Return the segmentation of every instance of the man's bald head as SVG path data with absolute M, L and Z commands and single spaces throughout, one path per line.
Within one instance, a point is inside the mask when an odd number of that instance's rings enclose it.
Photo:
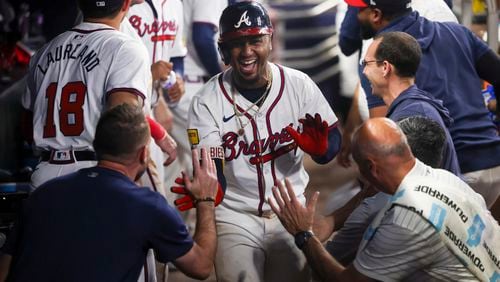
M 352 151 L 354 156 L 363 159 L 368 155 L 385 158 L 384 157 L 391 155 L 402 157 L 407 156 L 411 154 L 405 135 L 399 127 L 391 120 L 387 118 L 372 118 L 363 123 L 356 131 L 353 137 L 353 147 Z
M 401 176 L 406 168 L 413 165 L 414 158 L 408 145 L 405 135 L 395 122 L 386 118 L 372 118 L 363 123 L 354 133 L 352 143 L 352 154 L 354 159 L 358 165 L 360 172 L 365 178 L 378 188 L 385 191 L 386 189 L 391 190 L 395 186 L 399 185 Z

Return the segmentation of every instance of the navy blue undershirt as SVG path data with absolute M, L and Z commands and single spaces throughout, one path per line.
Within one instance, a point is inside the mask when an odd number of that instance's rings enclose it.
M 173 63 L 173 69 L 176 74 L 182 77 L 184 74 L 184 57 L 172 57 L 170 60 L 171 63 Z
M 254 103 L 263 95 L 264 95 L 266 90 L 267 84 L 262 87 L 257 88 L 253 89 L 243 89 L 237 86 L 236 87 L 239 93 L 249 101 L 253 103 Z M 263 99 L 261 102 L 256 106 L 260 106 L 263 102 Z
M 194 22 L 192 26 L 192 36 L 193 44 L 200 60 L 203 66 L 208 73 L 210 77 L 215 75 L 222 71 L 221 67 L 219 63 L 218 55 L 215 43 L 214 36 L 218 28 L 209 23 Z

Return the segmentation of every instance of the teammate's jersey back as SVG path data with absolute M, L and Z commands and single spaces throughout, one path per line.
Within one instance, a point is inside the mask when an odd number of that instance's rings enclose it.
M 106 104 L 107 97 L 114 92 L 122 91 L 133 92 L 147 101 L 147 86 L 150 81 L 150 75 L 147 52 L 144 46 L 135 40 L 109 26 L 102 24 L 85 22 L 58 36 L 39 50 L 31 60 L 29 73 L 27 79 L 27 88 L 22 100 L 23 106 L 27 109 L 33 111 L 34 142 L 37 147 L 44 149 L 74 149 L 79 150 L 92 149 L 92 142 L 94 138 L 96 125 Z

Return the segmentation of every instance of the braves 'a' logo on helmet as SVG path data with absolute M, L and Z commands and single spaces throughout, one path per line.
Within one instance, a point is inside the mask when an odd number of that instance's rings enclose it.
M 233 26 L 236 28 L 240 28 L 241 24 L 244 23 L 246 24 L 244 25 L 251 26 L 251 24 L 252 24 L 247 15 L 248 10 L 245 10 L 241 16 L 238 22 Z

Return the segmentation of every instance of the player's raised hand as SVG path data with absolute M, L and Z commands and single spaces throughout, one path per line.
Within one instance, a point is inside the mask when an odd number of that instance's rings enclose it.
M 172 192 L 179 195 L 184 195 L 174 201 L 174 205 L 176 206 L 179 211 L 185 211 L 190 209 L 194 207 L 194 200 L 195 200 L 191 193 L 186 189 L 185 178 L 186 177 L 184 172 L 183 171 L 181 176 L 176 178 L 175 181 L 176 186 L 172 186 L 171 188 L 171 192 Z
M 201 157 L 201 163 L 200 160 L 197 149 L 193 149 L 192 153 L 194 173 L 194 177 L 191 181 L 188 176 L 183 172 L 183 180 L 176 179 L 176 183 L 183 186 L 175 186 L 171 188 L 172 193 L 185 194 L 185 196 L 175 201 L 174 203 L 181 211 L 189 209 L 196 206 L 198 202 L 207 201 L 215 202 L 218 189 L 217 173 L 215 163 L 209 156 L 205 148 L 200 149 Z
M 164 167 L 170 164 L 176 159 L 177 154 L 176 147 L 177 149 L 177 144 L 173 138 L 166 132 L 165 137 L 160 140 L 155 140 L 156 143 L 161 149 L 164 152 L 168 155 L 167 159 L 164 163 Z
M 175 194 L 184 195 L 173 202 L 176 207 L 180 211 L 185 211 L 191 209 L 195 207 L 194 203 L 196 199 L 189 193 L 185 186 L 185 179 L 184 181 L 185 176 L 183 172 L 181 177 L 176 178 L 175 181 L 176 186 L 171 186 L 171 192 L 175 193 Z M 217 189 L 217 193 L 215 199 L 215 206 L 217 206 L 223 201 L 224 193 L 221 185 L 218 182 Z
M 316 204 L 319 196 L 319 192 L 316 192 L 306 200 L 306 206 L 302 205 L 294 193 L 292 185 L 286 177 L 285 180 L 285 188 L 281 182 L 278 182 L 278 186 L 272 189 L 274 201 L 271 197 L 268 198 L 268 202 L 272 209 L 276 214 L 285 228 L 290 234 L 294 235 L 302 231 L 311 231 L 313 227 Z
M 310 115 L 306 113 L 305 119 L 300 119 L 299 121 L 303 126 L 302 133 L 299 133 L 294 129 L 290 126 L 286 127 L 287 131 L 295 141 L 300 148 L 305 152 L 313 156 L 320 156 L 324 155 L 327 151 L 328 147 L 328 123 L 322 120 L 320 114 L 316 113 L 314 118 Z

